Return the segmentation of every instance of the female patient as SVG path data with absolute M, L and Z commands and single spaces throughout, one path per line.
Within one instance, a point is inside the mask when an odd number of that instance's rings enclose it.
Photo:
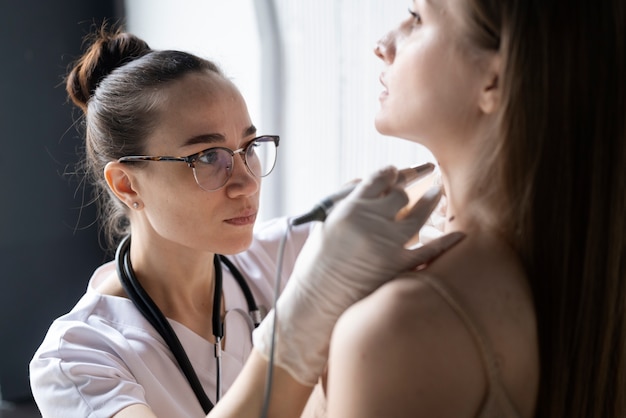
M 467 238 L 420 273 L 404 274 L 349 310 L 336 326 L 330 350 L 328 409 L 330 417 L 430 416 L 453 417 L 626 417 L 626 32 L 626 7 L 622 1 L 551 1 L 415 0 L 405 21 L 380 40 L 374 52 L 386 65 L 380 79 L 384 87 L 375 126 L 381 132 L 427 145 L 439 162 L 447 200 L 446 231 L 463 230 Z
M 380 132 L 427 145 L 440 164 L 447 200 L 446 231 L 461 230 L 468 234 L 463 241 L 422 270 L 401 275 L 346 311 L 334 328 L 328 366 L 328 417 L 539 417 L 622 418 L 626 416 L 626 48 L 626 7 L 622 0 L 591 1 L 473 0 L 414 0 L 406 19 L 380 40 L 374 52 L 386 65 L 380 79 L 384 87 L 375 124 Z M 321 289 L 299 277 L 302 257 L 278 305 L 278 341 L 289 348 L 276 351 L 277 385 L 303 394 L 323 367 L 322 331 L 303 342 L 287 331 L 303 321 L 294 307 Z M 342 236 L 335 232 L 360 212 L 357 196 L 351 196 L 337 207 L 324 225 L 320 239 L 311 239 L 302 250 L 330 260 L 333 255 L 323 251 L 324 245 L 338 247 Z M 250 384 L 241 378 L 214 416 L 243 416 L 241 393 L 254 400 Z M 242 375 L 254 379 L 269 354 L 265 325 L 255 331 L 255 350 Z M 344 270 L 338 275 L 343 281 L 328 293 L 336 297 L 369 278 L 367 272 Z M 294 416 L 297 412 L 284 410 L 276 397 L 269 416 Z M 365 222 L 360 230 L 355 224 L 348 239 L 367 231 Z M 322 355 L 306 357 L 316 347 Z M 333 312 L 341 312 L 342 301 Z

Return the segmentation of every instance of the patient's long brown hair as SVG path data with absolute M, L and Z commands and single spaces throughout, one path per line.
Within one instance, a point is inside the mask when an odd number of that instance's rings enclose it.
M 482 49 L 499 50 L 504 59 L 504 71 L 501 79 L 503 111 L 500 127 L 501 143 L 494 151 L 492 168 L 482 173 L 493 187 L 490 194 L 494 206 L 503 216 L 501 228 L 523 260 L 533 291 L 537 315 L 541 362 L 541 375 L 536 417 L 626 418 L 626 3 L 622 0 L 468 0 L 466 10 L 470 27 L 470 42 Z

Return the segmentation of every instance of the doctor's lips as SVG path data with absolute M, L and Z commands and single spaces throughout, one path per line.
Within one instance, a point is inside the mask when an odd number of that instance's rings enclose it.
M 234 225 L 245 225 L 254 224 L 257 214 L 256 210 L 249 210 L 241 212 L 238 216 L 232 218 L 226 219 L 224 222 Z

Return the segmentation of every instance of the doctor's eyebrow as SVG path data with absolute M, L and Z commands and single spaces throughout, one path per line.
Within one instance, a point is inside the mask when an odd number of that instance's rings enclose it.
M 217 133 L 212 133 L 210 134 L 204 134 L 195 136 L 190 138 L 186 140 L 183 146 L 193 145 L 203 143 L 221 143 L 226 141 L 224 135 Z
M 254 125 L 250 125 L 250 126 L 243 130 L 243 137 L 254 135 L 257 133 L 257 129 Z
M 203 134 L 192 137 L 186 140 L 183 145 L 184 146 L 199 144 L 223 143 L 227 140 L 224 135 L 220 133 L 210 133 L 208 134 Z M 256 134 L 257 129 L 253 124 L 243 130 L 242 135 L 243 138 Z

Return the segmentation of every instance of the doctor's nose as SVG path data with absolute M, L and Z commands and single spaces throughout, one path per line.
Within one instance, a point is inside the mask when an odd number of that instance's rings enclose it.
M 230 178 L 226 184 L 228 194 L 233 196 L 236 195 L 251 195 L 259 191 L 261 179 L 253 174 L 248 167 L 243 153 L 233 156 L 233 171 Z

